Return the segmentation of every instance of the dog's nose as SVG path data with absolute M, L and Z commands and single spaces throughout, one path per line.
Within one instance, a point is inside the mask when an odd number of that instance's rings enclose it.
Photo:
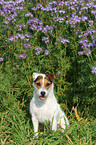
M 44 90 L 43 92 L 42 90 L 41 95 L 44 96 L 45 94 Z

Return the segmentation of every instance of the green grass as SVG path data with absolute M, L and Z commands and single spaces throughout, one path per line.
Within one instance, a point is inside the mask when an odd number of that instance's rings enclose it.
M 52 144 L 61 145 L 66 144 L 64 145 L 70 144 L 83 145 L 87 144 L 88 145 L 95 145 L 96 135 L 96 119 L 92 117 L 88 118 L 83 118 L 83 116 L 79 111 L 78 113 L 76 108 L 74 108 L 69 114 L 69 119 L 70 123 L 69 128 L 68 128 L 62 133 L 59 131 L 53 132 L 50 128 L 50 127 L 46 125 L 42 130 L 41 132 L 39 128 L 39 133 L 38 138 L 33 138 L 34 133 L 33 130 L 31 119 L 25 109 L 24 111 L 20 105 L 19 101 L 15 99 L 11 94 L 9 99 L 11 99 L 10 104 L 7 99 L 7 104 L 3 98 L 2 105 L 3 103 L 2 109 L 4 109 L 0 115 L 1 119 L 1 123 L 0 132 L 1 132 L 0 137 L 1 143 L 2 145 L 5 144 L 5 145 L 10 144 L 22 145 L 29 144 L 27 145 L 33 144 L 44 145 L 48 145 Z

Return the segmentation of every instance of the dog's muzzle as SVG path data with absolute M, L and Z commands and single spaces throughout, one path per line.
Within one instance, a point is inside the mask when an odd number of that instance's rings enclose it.
M 45 100 L 46 98 L 45 94 L 47 94 L 43 91 L 42 90 L 41 95 L 39 98 L 42 100 Z

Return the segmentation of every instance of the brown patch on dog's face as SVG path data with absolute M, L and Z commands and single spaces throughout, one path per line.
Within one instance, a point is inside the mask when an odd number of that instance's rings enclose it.
M 45 76 L 44 85 L 47 90 L 52 86 L 52 84 L 53 80 L 52 75 L 53 74 L 48 74 Z
M 44 79 L 44 86 L 47 90 L 52 86 L 53 78 L 54 80 L 54 75 L 52 74 L 47 74 Z M 41 75 L 37 77 L 34 82 L 36 87 L 39 89 L 42 87 L 43 83 L 43 76 Z
M 53 74 L 46 74 L 47 78 L 48 77 L 51 82 L 53 82 L 55 75 Z
M 34 82 L 36 87 L 39 89 L 40 89 L 43 83 L 43 77 L 42 76 L 38 76 Z

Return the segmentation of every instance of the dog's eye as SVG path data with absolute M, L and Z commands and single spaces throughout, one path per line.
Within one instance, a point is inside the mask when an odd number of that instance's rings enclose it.
M 41 86 L 40 83 L 35 83 L 39 86 Z
M 51 84 L 49 83 L 47 83 L 46 86 L 47 87 Z

